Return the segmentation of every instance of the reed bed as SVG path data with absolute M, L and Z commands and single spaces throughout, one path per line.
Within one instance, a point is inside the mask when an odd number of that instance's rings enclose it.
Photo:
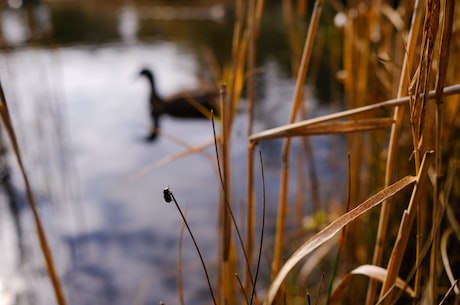
M 253 130 L 254 106 L 257 102 L 254 92 L 258 38 L 265 5 L 263 0 L 237 0 L 235 6 L 236 14 L 231 62 L 221 69 L 221 108 L 220 127 L 215 129 L 216 162 L 222 186 L 219 211 L 218 252 L 215 283 L 211 283 L 206 267 L 206 262 L 202 261 L 214 304 L 378 304 L 460 304 L 458 281 L 460 262 L 457 255 L 460 241 L 459 210 L 454 202 L 459 199 L 457 161 L 459 152 L 458 123 L 460 83 L 460 68 L 456 59 L 460 46 L 460 8 L 451 0 L 394 1 L 328 1 L 316 0 L 308 11 L 308 1 L 283 0 L 283 8 L 291 46 L 293 74 L 295 85 L 289 120 L 282 126 L 257 132 Z M 286 244 L 286 226 L 297 221 L 288 212 L 295 204 L 288 199 L 295 183 L 289 179 L 293 166 L 290 150 L 292 137 L 302 137 L 306 151 L 316 149 L 308 144 L 308 136 L 347 134 L 347 142 L 349 179 L 343 186 L 325 185 L 320 187 L 349 189 L 340 214 L 323 228 L 313 232 L 298 226 L 296 234 L 303 236 L 297 245 Z M 335 82 L 341 85 L 344 104 L 341 111 L 320 117 L 310 118 L 303 102 L 305 84 L 310 71 L 315 47 L 326 44 L 341 51 L 330 52 L 340 57 L 330 62 L 341 62 Z M 263 165 L 263 150 L 259 155 L 262 171 L 261 177 L 254 171 L 260 142 L 276 138 L 283 139 L 282 162 L 275 232 L 271 250 L 264 246 L 265 198 L 256 201 L 255 179 L 261 179 L 264 186 Z M 244 88 L 247 94 L 248 127 L 247 172 L 239 175 L 247 177 L 247 197 L 244 223 L 234 217 L 230 178 L 232 169 L 230 158 L 231 134 L 234 117 Z M 318 37 L 319 26 L 334 27 L 332 19 L 322 20 L 325 9 L 343 18 L 339 31 L 343 42 L 341 46 L 327 42 L 328 37 Z M 37 213 L 36 222 L 44 254 L 59 304 L 66 304 Z M 19 161 L 20 157 L 4 99 L 0 108 L 2 117 Z M 321 270 L 313 270 L 319 263 L 306 270 L 300 267 L 314 257 L 316 262 L 333 258 L 334 263 Z M 313 207 L 314 212 L 332 213 L 332 207 L 322 206 L 308 198 L 301 198 L 300 205 Z M 303 276 L 299 269 L 304 273 L 324 275 L 312 280 L 319 285 L 301 286 L 297 279 Z M 174 201 L 192 238 L 186 217 L 170 190 L 165 189 L 165 200 Z M 270 269 L 271 276 L 268 287 L 258 281 L 260 268 Z M 188 153 L 203 152 L 204 147 L 189 147 Z M 270 267 L 261 264 L 262 256 L 271 258 Z M 259 207 L 264 210 L 262 220 L 256 212 Z M 176 156 L 161 162 L 171 162 L 182 156 Z M 262 223 L 262 231 L 256 231 L 257 223 Z M 187 302 L 179 291 L 181 303 Z M 34 199 L 30 194 L 31 205 L 34 210 Z
M 457 282 L 449 264 L 459 265 L 453 254 L 441 249 L 441 236 L 456 227 L 458 212 L 451 208 L 446 197 L 453 196 L 451 183 L 456 180 L 455 168 L 447 166 L 457 158 L 450 143 L 456 143 L 454 113 L 458 112 L 459 75 L 457 65 L 452 62 L 457 50 L 456 17 L 460 12 L 453 1 L 400 1 L 396 4 L 379 1 L 368 3 L 357 1 L 323 3 L 319 0 L 314 2 L 310 13 L 306 14 L 307 3 L 299 0 L 296 8 L 292 1 L 282 1 L 291 48 L 294 77 L 296 83 L 289 121 L 283 126 L 254 133 L 252 127 L 254 97 L 253 92 L 254 57 L 258 25 L 254 25 L 261 18 L 256 14 L 252 0 L 246 4 L 246 33 L 242 28 L 243 3 L 237 2 L 240 10 L 237 28 L 243 33 L 235 36 L 234 45 L 247 47 L 248 53 L 246 60 L 249 124 L 248 134 L 247 241 L 242 247 L 249 249 L 247 258 L 252 266 L 256 218 L 254 190 L 254 153 L 260 142 L 277 138 L 283 139 L 280 193 L 271 262 L 271 283 L 263 296 L 264 304 L 301 302 L 310 304 L 311 296 L 301 289 L 313 289 L 306 287 L 295 287 L 300 264 L 338 233 L 342 231 L 333 266 L 328 270 L 323 270 L 329 283 L 318 290 L 315 303 L 392 304 L 399 302 L 437 304 L 444 302 L 459 302 Z M 342 199 L 351 206 L 319 232 L 306 232 L 300 228 L 305 240 L 296 247 L 287 246 L 285 239 L 287 223 L 294 223 L 286 211 L 293 208 L 286 195 L 293 191 L 289 173 L 293 168 L 290 155 L 291 137 L 301 137 L 306 141 L 309 136 L 347 134 L 349 156 L 349 182 L 347 198 Z M 303 108 L 303 92 L 315 46 L 323 44 L 317 41 L 317 34 L 324 4 L 344 20 L 342 25 L 341 68 L 336 72 L 343 89 L 344 110 L 321 117 L 307 118 L 308 109 Z M 225 291 L 235 291 L 235 287 L 222 287 L 221 302 L 234 304 L 235 296 L 226 295 Z M 299 25 L 307 14 L 308 25 L 303 48 L 299 50 L 303 29 Z M 243 296 L 258 283 L 248 282 L 239 289 Z M 241 83 L 242 74 L 233 74 L 232 84 Z M 244 66 L 244 57 L 237 55 L 235 66 Z M 367 282 L 356 280 L 355 274 L 367 277 Z M 304 198 L 302 205 L 319 206 Z M 228 227 L 223 236 L 221 240 L 229 240 Z M 445 108 L 449 108 L 450 118 L 444 118 Z M 232 106 L 236 102 L 234 93 L 229 102 Z M 248 45 L 239 40 L 246 36 Z M 446 174 L 451 180 L 446 188 Z M 291 253 L 287 260 L 281 258 L 287 253 Z M 239 274 L 238 269 L 233 269 L 231 274 Z M 442 255 L 445 264 L 440 269 Z M 323 21 L 322 26 L 333 26 Z M 222 280 L 221 285 L 231 284 Z M 371 209 L 374 217 L 368 217 Z M 373 231 L 377 235 L 368 237 Z

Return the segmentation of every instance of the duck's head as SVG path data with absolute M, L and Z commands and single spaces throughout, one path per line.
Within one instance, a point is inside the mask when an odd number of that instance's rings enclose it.
M 153 74 L 151 70 L 147 68 L 143 68 L 139 73 L 140 76 L 144 76 L 150 79 L 153 79 Z

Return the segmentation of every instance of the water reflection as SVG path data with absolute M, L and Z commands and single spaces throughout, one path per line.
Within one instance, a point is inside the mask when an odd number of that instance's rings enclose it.
M 141 8 L 140 10 L 142 13 L 142 18 L 145 18 L 161 20 L 211 20 L 217 22 L 222 22 L 231 16 L 231 9 L 222 4 L 215 4 L 208 7 L 179 6 L 156 6 L 145 8 Z
M 213 160 L 209 161 L 208 155 L 214 156 L 212 147 L 203 155 L 192 155 L 154 169 L 131 184 L 128 179 L 149 165 L 185 151 L 184 147 L 166 137 L 161 137 L 155 146 L 146 145 L 142 139 L 150 125 L 147 113 L 148 87 L 136 77 L 139 69 L 147 65 L 158 71 L 158 91 L 166 96 L 183 89 L 195 87 L 200 81 L 196 76 L 206 74 L 210 67 L 205 64 L 203 47 L 209 48 L 221 64 L 227 60 L 230 50 L 232 25 L 216 15 L 221 8 L 213 7 L 197 10 L 187 17 L 182 9 L 162 11 L 163 17 L 151 14 L 149 10 L 127 4 L 116 9 L 94 5 L 59 2 L 50 8 L 54 31 L 54 40 L 59 47 L 16 48 L 0 53 L 0 76 L 5 85 L 29 173 L 39 200 L 42 213 L 69 304 L 132 304 L 142 295 L 141 303 L 158 304 L 161 299 L 176 304 L 177 290 L 175 275 L 178 233 L 181 220 L 173 207 L 164 203 L 162 189 L 170 185 L 177 199 L 189 207 L 187 216 L 208 262 L 215 261 L 216 203 L 218 199 L 219 183 Z M 8 220 L 7 213 L 1 213 L 1 236 L 10 252 L 0 258 L 0 294 L 7 277 L 21 277 L 20 284 L 9 282 L 5 290 L 19 302 L 22 297 L 30 304 L 50 304 L 54 302 L 39 250 L 28 210 L 23 208 L 20 212 L 27 250 L 33 255 L 19 271 L 14 263 L 20 250 L 14 238 L 14 226 Z M 286 55 L 282 31 L 273 31 L 262 39 L 268 46 L 261 53 L 259 65 L 264 67 L 259 79 L 256 130 L 277 126 L 286 122 L 293 90 L 293 83 L 280 59 Z M 235 202 L 245 202 L 245 180 L 241 178 L 245 170 L 246 138 L 246 115 L 243 110 L 236 119 L 233 138 L 232 155 Z M 185 240 L 183 259 L 185 293 L 188 303 L 201 303 L 208 298 L 202 275 L 202 271 L 189 240 Z M 208 121 L 186 122 L 164 117 L 164 128 L 172 137 L 183 139 L 187 145 L 200 145 L 213 141 L 212 128 Z M 280 143 L 272 140 L 261 145 L 267 164 L 266 183 L 274 186 L 267 195 L 269 210 L 277 196 Z M 314 145 L 320 150 L 317 160 L 318 171 L 330 172 L 331 141 L 321 137 Z M 9 10 L 15 14 L 23 32 L 13 45 L 23 45 L 32 38 L 31 26 L 24 17 L 25 10 Z M 330 184 L 336 177 L 324 176 L 323 183 Z M 14 30 L 14 26 L 4 26 L 4 30 Z M 22 185 L 16 175 L 15 185 Z
M 138 33 L 139 25 L 138 14 L 136 8 L 132 5 L 125 5 L 120 8 L 119 13 L 118 29 L 120 37 L 123 42 L 130 43 L 136 42 Z
M 8 7 L 0 12 L 1 16 L 1 29 L 4 46 L 15 46 L 23 44 L 27 42 L 38 42 L 47 39 L 51 34 L 52 29 L 50 12 L 49 8 L 38 0 L 30 0 L 26 1 L 16 0 L 7 1 Z

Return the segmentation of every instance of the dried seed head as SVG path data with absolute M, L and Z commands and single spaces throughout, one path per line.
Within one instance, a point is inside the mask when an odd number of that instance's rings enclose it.
M 172 201 L 172 194 L 169 188 L 170 187 L 167 187 L 163 190 L 164 200 L 168 203 Z

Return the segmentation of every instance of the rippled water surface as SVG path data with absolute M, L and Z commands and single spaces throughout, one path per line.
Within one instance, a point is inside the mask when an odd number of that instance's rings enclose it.
M 148 65 L 156 72 L 159 92 L 166 96 L 199 85 L 199 76 L 208 75 L 210 68 L 203 65 L 204 58 L 182 43 L 161 39 L 137 40 L 132 33 L 141 29 L 130 14 L 134 12 L 120 10 L 124 14 L 118 26 L 123 39 L 109 43 L 80 43 L 55 47 L 22 46 L 6 49 L 0 53 L 0 76 L 24 158 L 27 171 L 39 203 L 40 212 L 69 304 L 157 304 L 162 300 L 170 304 L 177 303 L 176 271 L 181 218 L 174 206 L 164 202 L 162 190 L 169 185 L 183 208 L 211 270 L 215 261 L 217 205 L 219 194 L 219 181 L 215 165 L 212 124 L 205 120 L 180 120 L 162 117 L 163 136 L 155 143 L 144 142 L 150 123 L 147 113 L 148 85 L 137 76 L 140 69 Z M 11 169 L 14 192 L 20 204 L 20 228 L 18 232 L 8 205 L 8 196 L 1 194 L 0 217 L 0 246 L 3 250 L 0 259 L 0 304 L 54 304 L 54 298 L 41 255 L 31 214 L 27 206 L 22 182 L 13 154 L 6 156 Z M 264 63 L 255 125 L 258 130 L 277 126 L 287 121 L 294 84 L 279 61 L 268 59 Z M 245 198 L 246 118 L 243 100 L 233 131 L 232 162 L 233 200 L 238 208 Z M 182 256 L 185 294 L 188 303 L 208 301 L 209 297 L 199 261 L 190 241 L 186 235 Z M 313 138 L 317 170 L 321 175 L 320 183 L 332 183 L 342 176 L 337 169 L 337 148 L 343 145 L 326 137 Z M 271 141 L 260 145 L 265 160 L 266 182 L 269 186 L 267 202 L 271 216 L 276 212 L 280 141 Z M 169 159 L 186 151 L 185 144 L 191 146 L 211 144 L 203 153 L 186 155 L 173 161 Z M 317 113 L 329 111 L 316 103 L 314 98 L 305 102 Z M 330 199 L 338 194 L 321 194 Z M 274 219 L 269 219 L 268 227 L 273 226 Z M 294 141 L 294 152 L 299 144 Z

